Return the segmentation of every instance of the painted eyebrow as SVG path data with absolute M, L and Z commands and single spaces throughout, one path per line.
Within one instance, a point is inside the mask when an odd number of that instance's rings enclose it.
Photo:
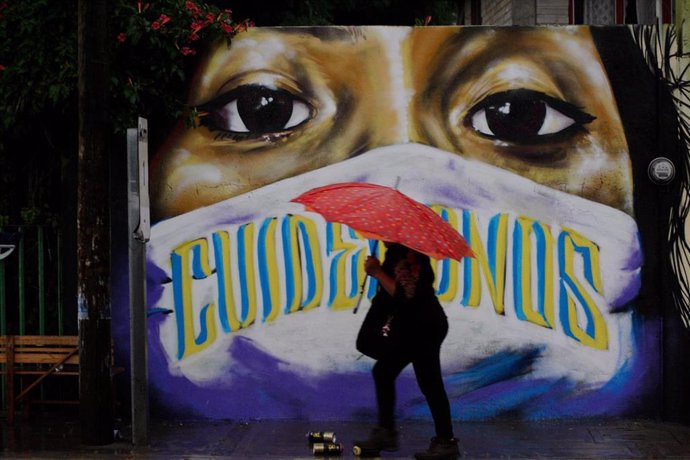
M 542 30 L 537 27 L 529 26 L 512 27 L 507 30 L 492 28 L 466 26 L 460 28 L 440 42 L 435 51 L 437 55 L 434 62 L 438 64 L 452 62 L 469 50 L 473 57 L 464 61 L 464 65 L 471 68 L 478 63 L 480 67 L 486 62 L 508 60 L 517 56 L 525 56 L 531 62 L 541 67 L 545 61 L 532 58 L 534 51 L 525 52 L 530 49 L 525 42 L 530 43 L 530 39 L 544 33 L 552 39 L 546 42 L 548 47 L 552 40 L 554 45 L 559 42 L 561 32 L 557 30 L 549 31 Z M 481 52 L 472 52 L 476 45 L 480 46 Z M 536 56 L 539 57 L 546 48 L 536 51 Z M 571 29 L 576 30 L 582 26 L 576 26 Z M 477 69 L 476 73 L 481 73 L 481 69 Z

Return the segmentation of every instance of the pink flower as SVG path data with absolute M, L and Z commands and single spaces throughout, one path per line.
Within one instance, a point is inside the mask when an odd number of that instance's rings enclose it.
M 159 30 L 161 26 L 161 24 L 157 21 L 155 21 L 151 24 L 151 28 L 154 30 Z
M 6 67 L 4 65 L 0 64 L 0 71 L 2 71 L 6 70 Z
M 221 25 L 222 30 L 226 33 L 229 34 L 233 33 L 234 29 L 232 25 L 223 22 Z
M 127 39 L 126 34 L 123 32 L 122 32 L 117 36 L 117 40 L 122 43 L 123 42 Z
M 159 21 L 161 26 L 162 26 L 171 21 L 171 18 L 165 14 L 161 14 L 158 20 L 158 23 Z
M 190 12 L 193 16 L 197 16 L 201 14 L 201 12 L 199 8 L 194 2 L 190 1 L 185 1 L 185 6 Z
M 215 17 L 214 13 L 210 12 L 208 14 L 207 12 L 205 23 L 208 24 L 213 23 L 215 19 Z
M 199 40 L 200 37 L 199 36 L 196 32 L 192 32 L 189 36 L 189 41 L 195 41 Z
M 185 56 L 191 55 L 195 55 L 196 54 L 196 50 L 192 48 L 185 46 L 180 49 L 180 52 Z

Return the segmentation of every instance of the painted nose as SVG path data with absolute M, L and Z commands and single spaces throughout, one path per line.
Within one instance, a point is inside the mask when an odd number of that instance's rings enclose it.
M 387 28 L 383 31 L 376 30 L 376 34 L 381 32 L 379 52 L 381 56 L 379 62 L 385 64 L 376 68 L 383 73 L 379 77 L 379 82 L 375 87 L 374 93 L 375 109 L 369 115 L 371 122 L 371 148 L 389 145 L 410 143 L 410 109 L 413 93 L 409 76 L 410 64 L 405 44 L 408 40 L 410 31 L 408 28 Z

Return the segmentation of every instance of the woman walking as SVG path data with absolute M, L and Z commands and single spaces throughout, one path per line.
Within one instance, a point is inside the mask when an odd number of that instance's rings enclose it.
M 434 275 L 429 257 L 399 244 L 386 243 L 387 250 L 383 264 L 374 256 L 369 256 L 365 263 L 365 272 L 379 282 L 378 289 L 371 306 L 379 302 L 391 305 L 392 318 L 387 326 L 395 330 L 396 337 L 395 346 L 376 361 L 373 369 L 378 409 L 378 426 L 373 429 L 369 439 L 354 443 L 365 450 L 376 451 L 384 450 L 393 451 L 398 449 L 398 433 L 395 426 L 395 383 L 398 376 L 408 364 L 412 364 L 418 384 L 427 401 L 435 426 L 435 434 L 427 451 L 415 453 L 415 457 L 420 460 L 455 458 L 459 455 L 458 442 L 454 435 L 451 420 L 449 403 L 442 378 L 440 362 L 440 349 L 448 330 L 448 322 L 434 291 Z

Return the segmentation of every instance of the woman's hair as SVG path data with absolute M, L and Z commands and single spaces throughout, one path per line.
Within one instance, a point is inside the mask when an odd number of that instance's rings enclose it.
M 634 26 L 630 27 L 591 27 L 592 36 L 600 54 L 615 96 L 626 135 L 632 165 L 634 190 L 633 194 L 635 219 L 638 225 L 645 262 L 642 268 L 642 285 L 637 310 L 647 315 L 661 314 L 666 305 L 674 305 L 677 313 L 685 328 L 690 328 L 690 287 L 686 271 L 690 249 L 685 237 L 685 223 L 690 207 L 688 174 L 689 170 L 688 141 L 690 137 L 689 120 L 682 110 L 688 99 L 688 89 L 683 83 L 684 72 L 676 73 L 674 64 L 679 56 L 675 49 L 678 39 L 672 26 L 661 30 L 655 26 Z M 676 178 L 667 185 L 656 184 L 648 176 L 648 168 L 651 161 L 658 157 L 666 157 L 675 165 Z
M 408 253 L 412 253 L 417 260 L 420 266 L 420 270 L 418 284 L 425 290 L 431 290 L 432 295 L 434 291 L 433 283 L 434 285 L 435 275 L 431 263 L 430 257 L 426 255 L 398 243 L 390 243 L 387 247 L 384 261 L 382 267 L 389 276 L 394 276 L 394 267 L 400 260 L 406 258 Z

